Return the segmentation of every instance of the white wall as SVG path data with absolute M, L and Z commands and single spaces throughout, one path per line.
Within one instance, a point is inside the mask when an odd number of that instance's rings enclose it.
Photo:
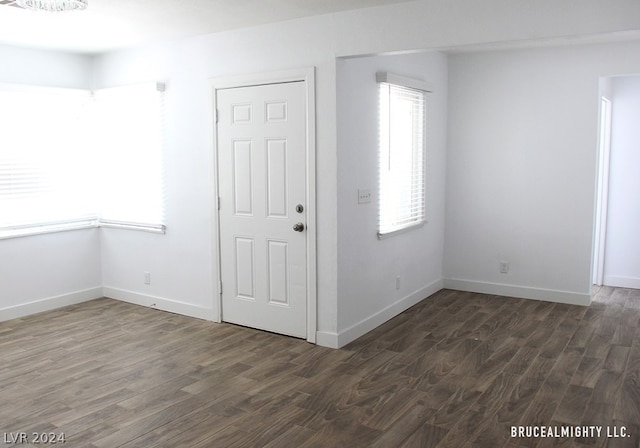
M 639 42 L 615 44 L 464 54 L 450 56 L 449 150 L 448 157 L 445 286 L 487 292 L 587 304 L 590 297 L 598 113 L 599 77 L 614 73 L 634 73 L 640 69 Z M 499 260 L 510 262 L 509 274 L 499 274 Z
M 92 78 L 92 57 L 61 52 L 47 51 L 0 45 L 0 82 L 41 86 L 90 89 Z
M 637 172 L 640 165 L 640 129 L 638 122 L 640 115 L 640 76 L 611 77 L 612 121 L 612 129 L 607 227 L 605 258 L 605 274 L 604 281 L 605 285 L 635 288 L 640 288 L 640 177 Z
M 100 251 L 99 233 L 96 229 L 76 231 L 0 240 L 0 320 L 6 320 L 101 296 Z M 4 46 L 0 46 L 0 83 L 11 83 L 70 88 L 89 88 L 91 81 L 91 58 L 72 54 L 40 51 Z
M 446 154 L 447 78 L 447 58 L 442 53 L 417 53 L 419 54 L 342 59 L 338 60 L 337 72 L 338 198 L 338 324 L 337 345 L 343 345 L 368 331 L 441 288 L 444 235 L 444 211 Z M 435 88 L 428 97 L 427 126 L 426 216 L 428 223 L 423 227 L 382 240 L 377 239 L 378 161 L 378 85 L 375 78 L 376 71 L 385 71 L 427 81 Z M 358 204 L 358 189 L 369 189 L 372 193 L 371 203 Z M 396 290 L 396 276 L 400 277 L 400 288 Z
M 98 229 L 64 232 L 18 238 L 0 240 L 0 321 L 7 320 L 95 298 L 102 297 L 99 254 L 100 248 Z

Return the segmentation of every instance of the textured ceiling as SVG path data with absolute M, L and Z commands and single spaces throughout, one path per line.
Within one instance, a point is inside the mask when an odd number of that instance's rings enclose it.
M 156 40 L 203 34 L 328 13 L 403 2 L 408 0 L 89 0 L 89 7 L 85 11 L 51 14 L 29 11 L 10 5 L 14 0 L 0 0 L 0 44 L 52 49 L 89 53 L 95 53 L 142 44 Z

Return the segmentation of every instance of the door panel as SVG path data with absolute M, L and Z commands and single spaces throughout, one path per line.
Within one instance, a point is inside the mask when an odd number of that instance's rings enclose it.
M 283 241 L 272 241 L 268 241 L 268 265 L 269 299 L 269 303 L 289 306 L 289 292 L 287 287 L 288 283 L 288 243 Z
M 240 215 L 251 216 L 253 211 L 252 204 L 253 189 L 252 174 L 252 141 L 241 140 L 232 142 L 233 146 L 233 196 L 236 216 Z
M 220 203 L 220 233 L 222 296 L 222 320 L 229 322 L 303 338 L 307 337 L 307 250 L 306 231 L 297 231 L 293 228 L 298 222 L 306 226 L 305 211 L 298 213 L 295 208 L 299 203 L 306 210 L 306 117 L 305 86 L 303 82 L 286 83 L 227 89 L 217 91 L 218 127 L 218 155 Z
M 235 258 L 236 290 L 236 297 L 238 298 L 254 300 L 255 280 L 254 271 L 255 273 L 254 239 L 237 237 L 235 239 Z
M 287 159 L 286 140 L 280 139 L 270 139 L 267 143 L 267 212 L 269 217 L 274 218 L 278 217 L 283 218 L 287 218 L 287 192 L 288 188 L 287 171 Z

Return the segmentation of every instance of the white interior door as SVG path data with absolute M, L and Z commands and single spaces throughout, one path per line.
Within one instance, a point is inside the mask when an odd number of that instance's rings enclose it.
M 246 326 L 303 338 L 307 337 L 307 298 L 306 165 L 306 110 L 304 81 L 225 89 L 217 91 L 217 131 L 220 207 L 219 211 L 222 295 L 222 320 Z

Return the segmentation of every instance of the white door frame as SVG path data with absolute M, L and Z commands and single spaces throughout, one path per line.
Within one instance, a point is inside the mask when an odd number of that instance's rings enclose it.
M 213 131 L 212 137 L 214 178 L 213 225 L 213 259 L 218 261 L 217 277 L 218 285 L 213 289 L 218 291 L 214 306 L 217 302 L 217 309 L 214 313 L 214 321 L 222 322 L 221 260 L 220 241 L 218 166 L 217 121 L 217 91 L 223 89 L 235 88 L 303 81 L 305 85 L 307 115 L 306 130 L 306 216 L 307 288 L 307 342 L 316 343 L 317 317 L 316 222 L 316 147 L 315 124 L 315 67 L 263 73 L 214 78 L 210 80 L 212 113 L 211 120 Z

